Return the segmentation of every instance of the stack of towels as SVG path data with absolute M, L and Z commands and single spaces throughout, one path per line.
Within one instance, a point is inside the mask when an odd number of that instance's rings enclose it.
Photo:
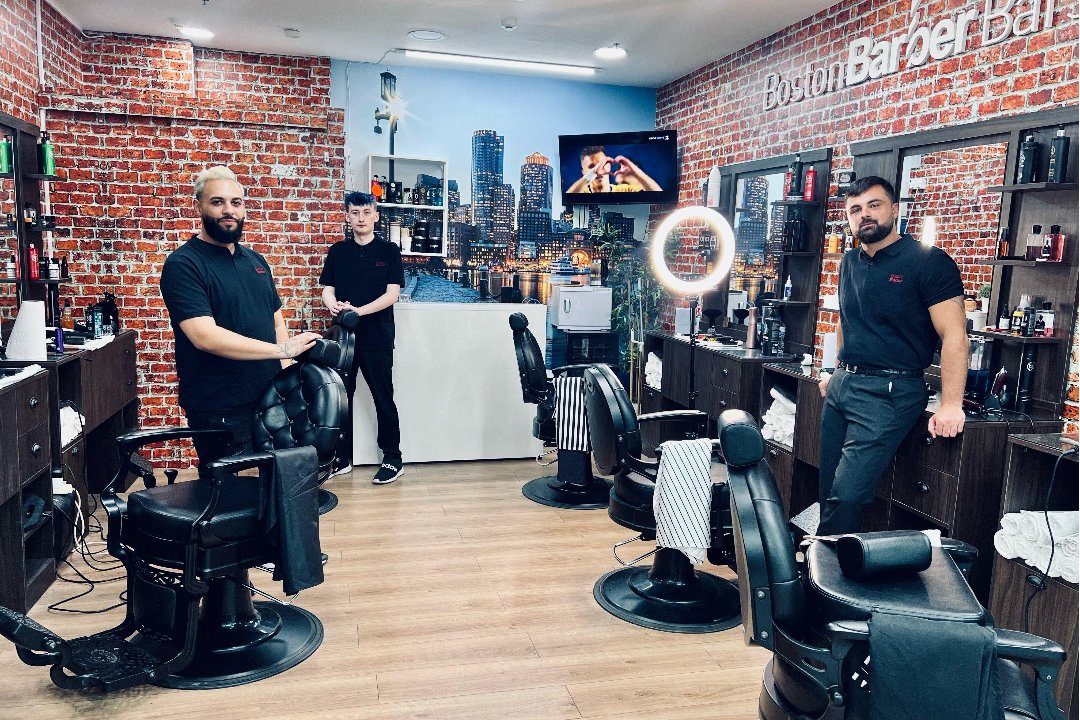
M 654 353 L 648 353 L 645 369 L 645 384 L 650 387 L 658 390 L 661 388 L 662 368 L 662 360 Z
M 1060 577 L 1068 582 L 1077 583 L 1080 574 L 1078 532 L 1080 528 L 1080 514 L 1076 511 L 1022 511 L 1006 514 L 1001 520 L 1001 529 L 996 532 L 994 538 L 995 549 L 1006 559 L 1020 558 L 1026 563 L 1049 576 Z
M 791 447 L 793 443 L 793 438 L 795 423 L 795 403 L 780 392 L 776 388 L 772 388 L 769 392 L 774 401 L 762 418 L 763 425 L 761 431 L 763 438 Z

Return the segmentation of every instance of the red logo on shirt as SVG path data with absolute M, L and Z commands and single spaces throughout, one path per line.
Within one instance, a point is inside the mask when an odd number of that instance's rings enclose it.
M 377 261 L 375 264 L 376 267 L 384 267 L 386 266 L 386 262 L 384 261 Z
M 904 280 L 903 275 L 895 274 L 891 274 L 889 277 L 889 282 L 894 283 L 902 283 Z
M 257 274 L 266 274 L 266 273 L 265 269 L 259 266 L 256 266 L 255 269 Z

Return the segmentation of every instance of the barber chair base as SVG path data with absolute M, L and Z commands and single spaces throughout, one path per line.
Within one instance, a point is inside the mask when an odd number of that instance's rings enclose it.
M 842 720 L 846 711 L 853 708 L 829 706 L 818 707 L 811 713 L 802 712 L 789 706 L 779 694 L 776 688 L 774 669 L 775 657 L 767 663 L 763 674 L 762 689 L 759 696 L 758 711 L 759 720 L 801 720 L 808 717 L 820 718 L 824 720 Z M 854 715 L 859 718 L 866 715 Z
M 554 476 L 544 476 L 527 482 L 522 489 L 522 494 L 527 498 L 541 505 L 565 509 L 600 509 L 608 506 L 611 483 L 592 475 L 592 465 L 590 453 L 581 451 L 558 450 L 558 474 Z
M 658 551 L 653 568 L 629 567 L 616 570 L 601 577 L 594 585 L 594 598 L 606 610 L 622 620 L 651 629 L 681 633 L 708 633 L 722 631 L 741 624 L 739 593 L 736 585 L 724 579 L 707 573 L 695 571 L 683 554 L 676 550 L 662 548 Z M 682 564 L 671 553 L 683 558 Z
M 339 503 L 339 499 L 334 493 L 319 487 L 318 494 L 319 515 L 323 515 L 336 508 Z

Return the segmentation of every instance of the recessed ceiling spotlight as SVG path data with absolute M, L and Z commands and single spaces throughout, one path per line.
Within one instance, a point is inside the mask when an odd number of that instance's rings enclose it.
M 427 29 L 416 29 L 409 32 L 408 35 L 412 39 L 424 41 L 440 41 L 445 39 L 446 35 L 440 31 Z
M 177 26 L 176 28 L 178 32 L 188 37 L 198 39 L 208 39 L 214 37 L 214 33 L 206 29 L 190 26 Z
M 300 38 L 301 32 L 298 28 L 287 27 L 283 29 L 283 33 L 286 37 L 291 38 Z
M 517 19 L 513 17 L 506 17 L 501 20 L 500 24 L 503 30 L 508 31 L 512 31 L 516 29 L 518 25 Z
M 627 54 L 626 50 L 618 43 L 614 43 L 611 45 L 598 48 L 594 52 L 594 56 L 599 59 L 608 60 L 617 60 L 625 58 Z

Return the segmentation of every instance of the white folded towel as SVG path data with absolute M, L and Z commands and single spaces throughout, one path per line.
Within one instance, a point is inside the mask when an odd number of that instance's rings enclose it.
M 653 507 L 656 520 L 656 539 L 658 547 L 679 549 L 695 564 L 703 562 L 711 541 L 710 520 L 712 491 L 711 470 L 712 443 L 709 439 L 666 441 L 660 445 L 661 455 L 653 501 Z
M 778 406 L 784 410 L 787 414 L 794 415 L 796 410 L 796 405 L 775 388 L 770 388 L 770 395 L 774 400 L 773 407 L 776 408 Z
M 1018 528 L 1020 536 L 1026 540 L 1038 545 L 1050 545 L 1052 532 L 1054 541 L 1080 532 L 1080 514 L 1076 511 L 1054 511 L 1048 512 L 1023 510 L 1019 512 Z

